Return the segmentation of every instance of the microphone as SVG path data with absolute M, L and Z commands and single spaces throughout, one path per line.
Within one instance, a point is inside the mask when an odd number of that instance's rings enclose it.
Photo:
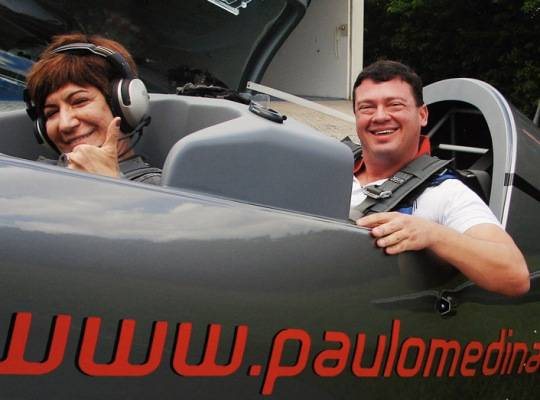
M 134 148 L 141 138 L 143 133 L 143 129 L 150 124 L 151 120 L 151 116 L 145 116 L 135 127 L 129 134 L 126 134 L 119 138 L 118 141 L 123 140 L 130 139 L 136 135 L 138 136 L 133 140 L 129 146 L 125 151 L 118 155 L 118 159 L 120 160 L 122 156 Z
M 135 140 L 138 141 L 143 132 L 143 128 L 149 125 L 151 121 L 151 117 L 149 116 L 145 116 L 135 127 L 129 134 L 125 134 L 117 140 L 123 140 L 131 138 L 136 134 L 138 133 L 140 137 Z M 132 147 L 135 145 L 133 143 Z
M 129 139 L 138 134 L 137 138 L 131 143 L 125 151 L 118 155 L 118 159 L 120 160 L 122 156 L 134 148 L 142 136 L 143 128 L 149 125 L 151 121 L 151 116 L 145 116 L 135 127 L 129 134 L 122 135 L 118 140 L 119 141 Z M 69 156 L 65 153 L 60 153 L 58 160 L 58 165 L 61 166 L 67 167 L 69 160 Z

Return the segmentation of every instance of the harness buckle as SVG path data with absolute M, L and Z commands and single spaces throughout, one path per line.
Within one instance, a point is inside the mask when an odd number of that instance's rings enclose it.
M 402 178 L 395 175 L 389 179 L 389 180 L 399 185 L 403 185 L 401 184 L 405 183 L 405 179 Z
M 367 195 L 369 197 L 377 200 L 380 199 L 384 199 L 388 198 L 392 196 L 392 191 L 388 190 L 382 190 L 378 187 L 374 186 L 367 186 L 363 188 L 363 193 Z

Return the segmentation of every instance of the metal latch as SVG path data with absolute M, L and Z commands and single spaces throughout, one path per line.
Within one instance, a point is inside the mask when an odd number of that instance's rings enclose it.
M 363 193 L 367 195 L 369 197 L 375 199 L 385 199 L 391 197 L 392 193 L 392 191 L 388 190 L 381 190 L 379 187 L 375 186 L 367 186 L 363 188 Z

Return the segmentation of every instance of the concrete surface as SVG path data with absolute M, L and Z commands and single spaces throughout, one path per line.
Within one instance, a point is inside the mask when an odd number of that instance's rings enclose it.
M 281 113 L 293 118 L 307 125 L 311 126 L 329 136 L 341 139 L 348 136 L 352 139 L 356 138 L 355 128 L 354 124 L 345 121 L 332 116 L 327 115 L 289 102 L 273 100 L 270 104 L 270 107 Z M 316 102 L 323 105 L 354 116 L 352 109 L 352 102 L 347 100 L 317 100 Z

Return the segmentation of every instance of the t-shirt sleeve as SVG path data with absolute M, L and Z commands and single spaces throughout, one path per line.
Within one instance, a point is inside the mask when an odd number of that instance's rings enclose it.
M 489 208 L 480 197 L 460 181 L 456 179 L 449 179 L 434 187 L 427 188 L 417 200 L 414 215 L 426 218 L 438 223 L 449 227 L 461 233 L 476 225 L 485 223 L 494 224 L 501 226 L 498 220 Z

